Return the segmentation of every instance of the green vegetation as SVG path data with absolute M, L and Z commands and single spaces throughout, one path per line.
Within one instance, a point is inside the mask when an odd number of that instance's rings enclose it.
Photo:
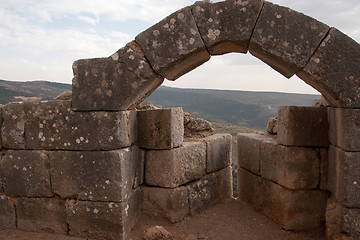
M 313 100 L 319 97 L 318 95 L 298 94 L 267 92 L 251 92 L 243 91 L 221 90 L 189 89 L 184 89 L 165 87 L 160 87 L 148 98 L 153 104 L 165 107 L 181 107 L 188 112 L 194 117 L 200 117 L 214 123 L 226 124 L 264 130 L 269 118 L 276 116 L 279 106 L 284 105 L 311 106 Z

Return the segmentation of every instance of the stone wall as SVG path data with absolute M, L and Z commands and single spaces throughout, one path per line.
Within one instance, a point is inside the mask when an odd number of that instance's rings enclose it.
M 209 60 L 211 56 L 232 52 L 250 53 L 287 77 L 297 75 L 324 95 L 331 107 L 318 109 L 289 107 L 281 108 L 278 116 L 277 139 L 255 135 L 239 135 L 239 191 L 241 198 L 263 212 L 286 229 L 305 229 L 320 225 L 326 219 L 328 239 L 359 239 L 359 204 L 358 113 L 360 106 L 360 45 L 338 30 L 293 10 L 261 0 L 228 0 L 223 2 L 200 1 L 177 11 L 138 35 L 135 39 L 109 57 L 79 60 L 73 63 L 74 75 L 72 101 L 57 101 L 8 104 L 0 110 L 1 139 L 0 170 L 1 183 L 0 196 L 0 225 L 5 228 L 15 228 L 32 231 L 47 231 L 91 238 L 124 239 L 140 214 L 143 204 L 144 211 L 175 222 L 227 197 L 230 191 L 228 155 L 229 136 L 223 135 L 183 143 L 183 122 L 181 109 L 153 110 L 136 112 L 133 108 L 155 90 L 165 79 L 174 80 Z
M 0 175 L 1 179 L 0 204 L 0 227 L 5 228 L 15 228 L 28 231 L 43 231 L 95 239 L 125 239 L 139 218 L 142 211 L 154 217 L 162 217 L 174 222 L 196 213 L 222 200 L 231 198 L 231 136 L 226 134 L 212 136 L 192 142 L 184 142 L 184 114 L 181 108 L 138 111 L 133 110 L 112 112 L 103 111 L 91 112 L 73 112 L 70 101 L 50 101 L 42 102 L 11 103 L 1 108 L 1 136 Z
M 278 115 L 277 136 L 254 134 L 238 134 L 238 193 L 240 198 L 250 204 L 273 220 L 286 230 L 303 230 L 320 227 L 325 224 L 325 212 L 328 195 L 327 189 L 328 155 L 328 129 L 327 112 L 325 107 L 305 107 L 286 106 L 280 107 Z

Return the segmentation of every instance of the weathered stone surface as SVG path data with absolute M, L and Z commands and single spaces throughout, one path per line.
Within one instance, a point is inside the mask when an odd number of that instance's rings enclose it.
M 314 148 L 294 147 L 287 147 L 279 145 L 276 145 L 272 142 L 262 142 L 260 146 L 260 160 L 261 164 L 260 171 L 262 177 L 275 182 L 289 189 L 313 189 L 317 188 L 320 180 L 320 161 L 318 152 Z
M 142 111 L 137 111 L 138 125 L 138 146 L 142 148 L 151 149 L 169 149 L 180 146 L 182 144 L 184 136 L 184 117 L 182 108 L 171 108 L 167 109 L 158 109 Z
M 329 153 L 329 161 L 328 184 L 328 188 L 335 196 L 338 201 L 342 203 L 345 207 L 354 208 L 360 208 L 360 152 L 346 152 L 341 149 L 334 146 L 330 144 Z
M 1 131 L 2 128 L 2 120 L 3 122 L 2 118 L 3 119 L 2 115 L 2 111 L 3 105 L 0 104 L 0 149 L 2 149 L 2 136 L 1 138 L 2 132 L 1 134 L 2 130 Z
M 328 200 L 326 212 L 326 235 L 328 239 L 350 239 L 352 240 L 359 239 L 360 235 L 360 209 L 352 208 L 354 209 L 349 209 L 344 207 L 338 202 L 332 198 Z
M 255 209 L 258 211 L 261 211 L 262 201 L 263 196 L 262 189 L 264 179 L 253 173 L 239 166 L 237 172 L 238 173 L 237 178 L 238 197 L 243 201 L 249 204 Z
M 256 21 L 264 1 L 260 0 L 245 1 L 229 0 L 221 2 L 213 3 L 206 1 L 198 1 L 191 7 L 193 15 L 203 39 L 210 54 L 213 55 L 218 55 L 231 52 L 235 52 L 246 53 L 251 35 L 255 26 Z
M 250 41 L 249 50 L 252 54 L 266 63 L 280 73 L 289 78 L 303 68 L 311 57 L 329 30 L 329 27 L 310 17 L 304 15 L 291 9 L 273 4 L 269 2 L 265 2 L 256 25 L 255 29 Z
M 244 169 L 239 168 L 239 197 L 243 200 L 254 206 L 255 209 L 259 210 L 278 224 L 283 228 L 287 230 L 301 230 L 315 228 L 321 225 L 325 217 L 325 211 L 327 196 L 327 192 L 316 190 L 291 190 L 264 179 Z
M 238 157 L 238 166 L 239 166 L 259 175 L 260 173 L 260 158 L 259 153 L 260 145 L 261 141 L 273 141 L 273 140 L 262 135 L 257 134 L 253 133 L 245 133 L 243 134 L 238 134 L 237 140 L 238 152 L 237 151 Z
M 215 171 L 223 169 L 230 165 L 231 160 L 232 146 L 232 136 L 229 134 L 216 134 L 205 139 L 207 150 L 207 156 L 206 169 L 207 173 L 215 172 Z
M 184 8 L 175 12 L 158 23 L 154 25 L 138 35 L 135 39 L 143 51 L 145 56 L 149 61 L 154 70 L 164 77 L 170 80 L 174 80 L 202 64 L 210 59 L 210 55 L 208 53 L 200 35 L 192 14 L 190 8 Z
M 16 221 L 15 206 L 11 199 L 4 195 L 0 193 L 0 228 L 16 228 Z
M 144 193 L 144 205 L 143 212 L 148 215 L 154 217 L 159 217 L 164 218 L 173 223 L 178 222 L 182 220 L 189 215 L 189 198 L 188 189 L 182 186 L 175 188 L 171 189 L 167 188 L 151 187 L 143 186 L 142 189 Z
M 349 237 L 349 239 L 360 239 L 360 209 L 347 209 L 344 212 L 343 216 L 342 214 L 342 225 L 343 223 L 342 229 L 346 234 L 347 232 L 347 237 Z
M 49 161 L 47 153 L 43 151 L 13 150 L 8 150 L 1 160 L 1 175 L 3 179 L 4 191 L 7 196 L 16 197 L 49 197 L 53 196 L 50 183 Z
M 313 189 L 318 187 L 320 176 L 319 166 L 320 168 L 320 161 L 318 152 L 314 148 L 294 147 L 290 147 L 279 145 L 277 145 L 274 139 L 270 137 L 258 134 L 238 134 L 238 162 L 239 166 L 265 178 L 290 189 Z
M 189 139 L 204 138 L 212 135 L 214 131 L 212 124 L 208 121 L 204 119 L 200 118 L 193 118 L 189 113 L 185 112 L 184 115 L 184 137 Z
M 191 181 L 202 178 L 206 171 L 206 144 L 203 142 L 184 142 L 181 147 L 169 150 L 155 150 L 147 151 L 145 165 L 145 181 L 147 185 L 174 188 Z
M 206 175 L 200 179 L 194 182 L 192 182 L 186 185 L 189 193 L 189 199 L 190 215 L 194 215 L 211 206 L 221 201 L 228 200 L 232 198 L 232 185 L 231 166 L 226 168 Z
M 63 198 L 72 198 L 91 201 L 116 202 L 121 202 L 135 187 L 139 186 L 142 180 L 143 168 L 142 164 L 144 159 L 142 159 L 143 153 L 136 147 L 132 147 L 114 151 L 103 151 L 105 152 L 95 151 L 90 152 L 82 151 L 58 151 L 50 153 L 50 170 L 52 178 L 52 185 L 54 193 Z
M 360 151 L 360 143 L 359 139 L 360 135 L 360 109 L 355 109 L 333 108 L 328 108 L 329 133 L 329 139 L 330 143 L 339 147 L 347 151 Z
M 152 69 L 143 55 L 139 47 L 135 42 L 131 42 L 110 57 L 106 58 L 88 59 L 79 60 L 74 62 L 73 67 L 74 76 L 72 86 L 73 93 L 72 96 L 72 107 L 77 111 L 104 110 L 127 110 L 133 108 L 153 92 L 158 87 L 162 84 L 163 78 L 157 75 Z
M 137 135 L 136 128 L 137 124 L 135 111 L 108 112 L 74 112 L 71 108 L 71 102 L 67 101 L 51 101 L 47 102 L 42 102 L 26 103 L 26 114 L 25 131 L 26 149 L 67 150 L 112 150 L 130 146 L 136 141 Z
M 212 205 L 213 205 L 219 201 L 217 178 L 214 174 L 208 174 L 196 181 L 188 184 L 186 186 L 189 192 L 189 197 L 190 215 L 194 215 L 198 213 Z
M 327 147 L 329 143 L 328 142 L 328 135 L 329 127 L 327 117 L 327 109 L 323 107 L 308 107 L 286 106 L 280 106 L 278 113 L 277 141 L 278 145 L 279 144 L 291 146 L 314 146 Z
M 320 226 L 324 221 L 327 196 L 327 192 L 316 190 L 299 190 L 295 191 L 287 189 L 271 182 L 265 180 L 263 190 L 263 205 L 264 213 L 271 218 L 286 230 L 296 230 L 316 228 Z
M 360 77 L 360 68 L 358 67 L 360 63 L 360 45 L 355 41 L 335 28 L 332 28 L 325 39 L 302 71 L 297 74 L 300 78 L 323 94 L 331 105 L 336 107 L 353 108 L 360 108 L 360 89 L 359 85 Z
M 329 159 L 328 148 L 321 148 L 319 149 L 320 157 L 320 178 L 319 189 L 326 191 L 327 191 L 328 177 Z
M 266 132 L 272 135 L 277 135 L 278 127 L 278 118 L 276 117 L 274 118 L 269 118 L 266 130 L 268 131 Z
M 25 147 L 24 129 L 25 121 L 25 116 L 24 103 L 10 103 L 3 107 L 2 114 L 3 121 L 2 124 L 1 129 L 2 147 L 10 149 L 24 149 Z
M 212 173 L 216 177 L 217 181 L 218 191 L 218 197 L 220 201 L 225 201 L 231 199 L 233 194 L 232 168 L 233 167 L 229 166 L 225 168 L 216 172 Z
M 155 226 L 149 228 L 144 232 L 143 239 L 146 240 L 170 240 L 174 239 L 174 236 L 163 227 L 161 226 Z
M 18 229 L 37 232 L 41 231 L 59 233 L 66 234 L 67 230 L 66 216 L 65 211 L 65 201 L 55 198 L 18 198 L 16 203 L 17 225 Z
M 69 225 L 69 234 L 75 236 L 86 238 L 120 240 L 125 240 L 127 235 L 131 230 L 137 221 L 140 215 L 143 195 L 141 189 L 137 187 L 129 196 L 127 200 L 122 203 L 112 202 L 93 202 L 73 200 L 67 200 L 66 205 L 67 221 Z

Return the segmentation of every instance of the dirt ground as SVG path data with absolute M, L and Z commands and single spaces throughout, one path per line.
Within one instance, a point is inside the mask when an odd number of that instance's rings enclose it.
M 300 240 L 326 240 L 322 230 L 320 230 L 304 233 L 298 233 L 285 231 L 280 228 L 265 216 L 249 207 L 248 205 L 238 200 L 233 200 L 228 202 L 218 204 L 190 218 L 188 218 L 176 224 L 171 224 L 164 220 L 159 220 L 153 219 L 147 216 L 143 215 L 135 228 L 129 235 L 129 240 L 141 240 L 143 235 L 144 231 L 150 227 L 159 225 L 164 227 L 178 239 L 185 240 L 189 239 L 208 240 Z M 81 240 L 78 238 L 74 238 L 60 235 L 41 233 L 32 233 L 15 230 L 2 230 L 0 233 L 0 240 L 10 239 L 11 240 L 19 239 L 24 240 L 44 239 L 51 240 Z

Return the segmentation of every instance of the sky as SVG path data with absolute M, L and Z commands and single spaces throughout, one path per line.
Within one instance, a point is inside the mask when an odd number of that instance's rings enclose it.
M 195 2 L 188 0 L 23 0 L 0 0 L 0 79 L 13 81 L 44 80 L 71 84 L 73 75 L 72 70 L 72 64 L 75 60 L 85 58 L 108 57 L 134 39 L 136 35 L 145 30 L 172 13 Z M 221 56 L 214 56 L 203 65 L 174 81 L 165 80 L 164 85 L 173 87 L 190 88 L 225 89 L 235 90 L 289 92 L 298 93 L 317 93 L 317 91 L 295 76 L 287 79 L 250 54 L 231 53 Z M 360 43 L 360 0 L 271 0 L 271 2 L 294 9 L 342 31 Z

